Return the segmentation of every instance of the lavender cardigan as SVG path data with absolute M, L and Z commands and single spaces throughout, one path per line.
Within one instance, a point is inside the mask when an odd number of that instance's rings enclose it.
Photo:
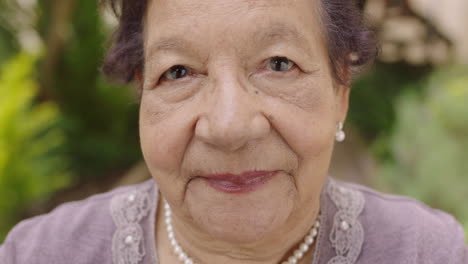
M 405 197 L 383 194 L 359 185 L 345 183 L 328 178 L 321 194 L 321 226 L 316 243 L 313 264 L 468 264 L 468 247 L 465 243 L 464 232 L 459 223 L 451 216 L 443 212 L 432 209 L 417 201 Z M 157 249 L 154 239 L 154 222 L 158 196 L 157 186 L 152 179 L 142 184 L 120 188 L 110 192 L 94 196 L 82 201 L 64 204 L 50 213 L 21 222 L 9 234 L 4 244 L 0 246 L 0 264 L 111 264 L 158 264 Z

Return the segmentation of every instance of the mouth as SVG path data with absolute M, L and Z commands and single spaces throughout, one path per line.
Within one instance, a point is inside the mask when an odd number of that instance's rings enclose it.
M 219 191 L 226 193 L 234 194 L 239 193 L 244 193 L 251 192 L 256 190 L 265 184 L 275 176 L 279 171 L 247 171 L 237 175 L 229 173 L 206 175 L 200 177 L 205 180 L 209 186 Z

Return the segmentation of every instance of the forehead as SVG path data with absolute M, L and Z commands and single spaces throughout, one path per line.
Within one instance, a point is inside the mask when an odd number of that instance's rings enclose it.
M 213 34 L 218 38 L 222 35 L 224 39 L 232 35 L 239 37 L 244 33 L 256 34 L 263 30 L 267 30 L 274 34 L 273 29 L 277 29 L 279 33 L 292 33 L 297 32 L 303 35 L 320 35 L 320 25 L 318 0 L 150 0 L 145 19 L 145 39 L 163 37 L 170 35 L 179 35 L 201 37 L 200 33 L 206 38 Z
M 248 12 L 257 9 L 280 8 L 298 6 L 304 7 L 304 4 L 313 4 L 318 0 L 148 0 L 149 9 L 159 9 L 161 13 L 170 14 L 177 14 L 182 16 L 187 15 L 192 15 L 196 13 L 213 14 L 217 13 L 220 14 L 225 14 L 231 12 Z

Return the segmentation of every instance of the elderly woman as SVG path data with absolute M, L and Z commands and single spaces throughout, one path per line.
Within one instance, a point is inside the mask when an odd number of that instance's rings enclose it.
M 66 204 L 48 214 L 24 221 L 14 228 L 0 249 L 0 262 L 6 264 L 100 263 L 131 264 L 223 263 L 228 264 L 333 264 L 418 263 L 457 264 L 468 263 L 468 249 L 461 226 L 449 215 L 408 198 L 382 194 L 364 187 L 337 181 L 327 176 L 334 143 L 345 139 L 343 127 L 348 108 L 351 67 L 361 66 L 372 59 L 376 51 L 371 35 L 362 24 L 360 15 L 350 0 L 123 0 L 112 4 L 121 10 L 120 21 L 114 44 L 109 53 L 103 69 L 109 76 L 118 77 L 128 82 L 135 80 L 141 92 L 140 125 L 141 145 L 145 160 L 153 179 L 142 184 L 123 188 L 82 201 Z

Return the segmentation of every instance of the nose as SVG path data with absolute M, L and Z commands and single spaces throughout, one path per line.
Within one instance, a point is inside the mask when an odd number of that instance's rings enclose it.
M 201 115 L 195 126 L 195 137 L 208 144 L 216 148 L 231 152 L 241 148 L 246 145 L 249 141 L 258 140 L 268 135 L 271 125 L 262 110 L 261 104 L 258 101 L 256 94 L 248 89 L 236 78 L 220 78 L 216 81 L 213 81 L 211 89 L 207 93 L 205 99 L 206 106 L 204 114 Z

